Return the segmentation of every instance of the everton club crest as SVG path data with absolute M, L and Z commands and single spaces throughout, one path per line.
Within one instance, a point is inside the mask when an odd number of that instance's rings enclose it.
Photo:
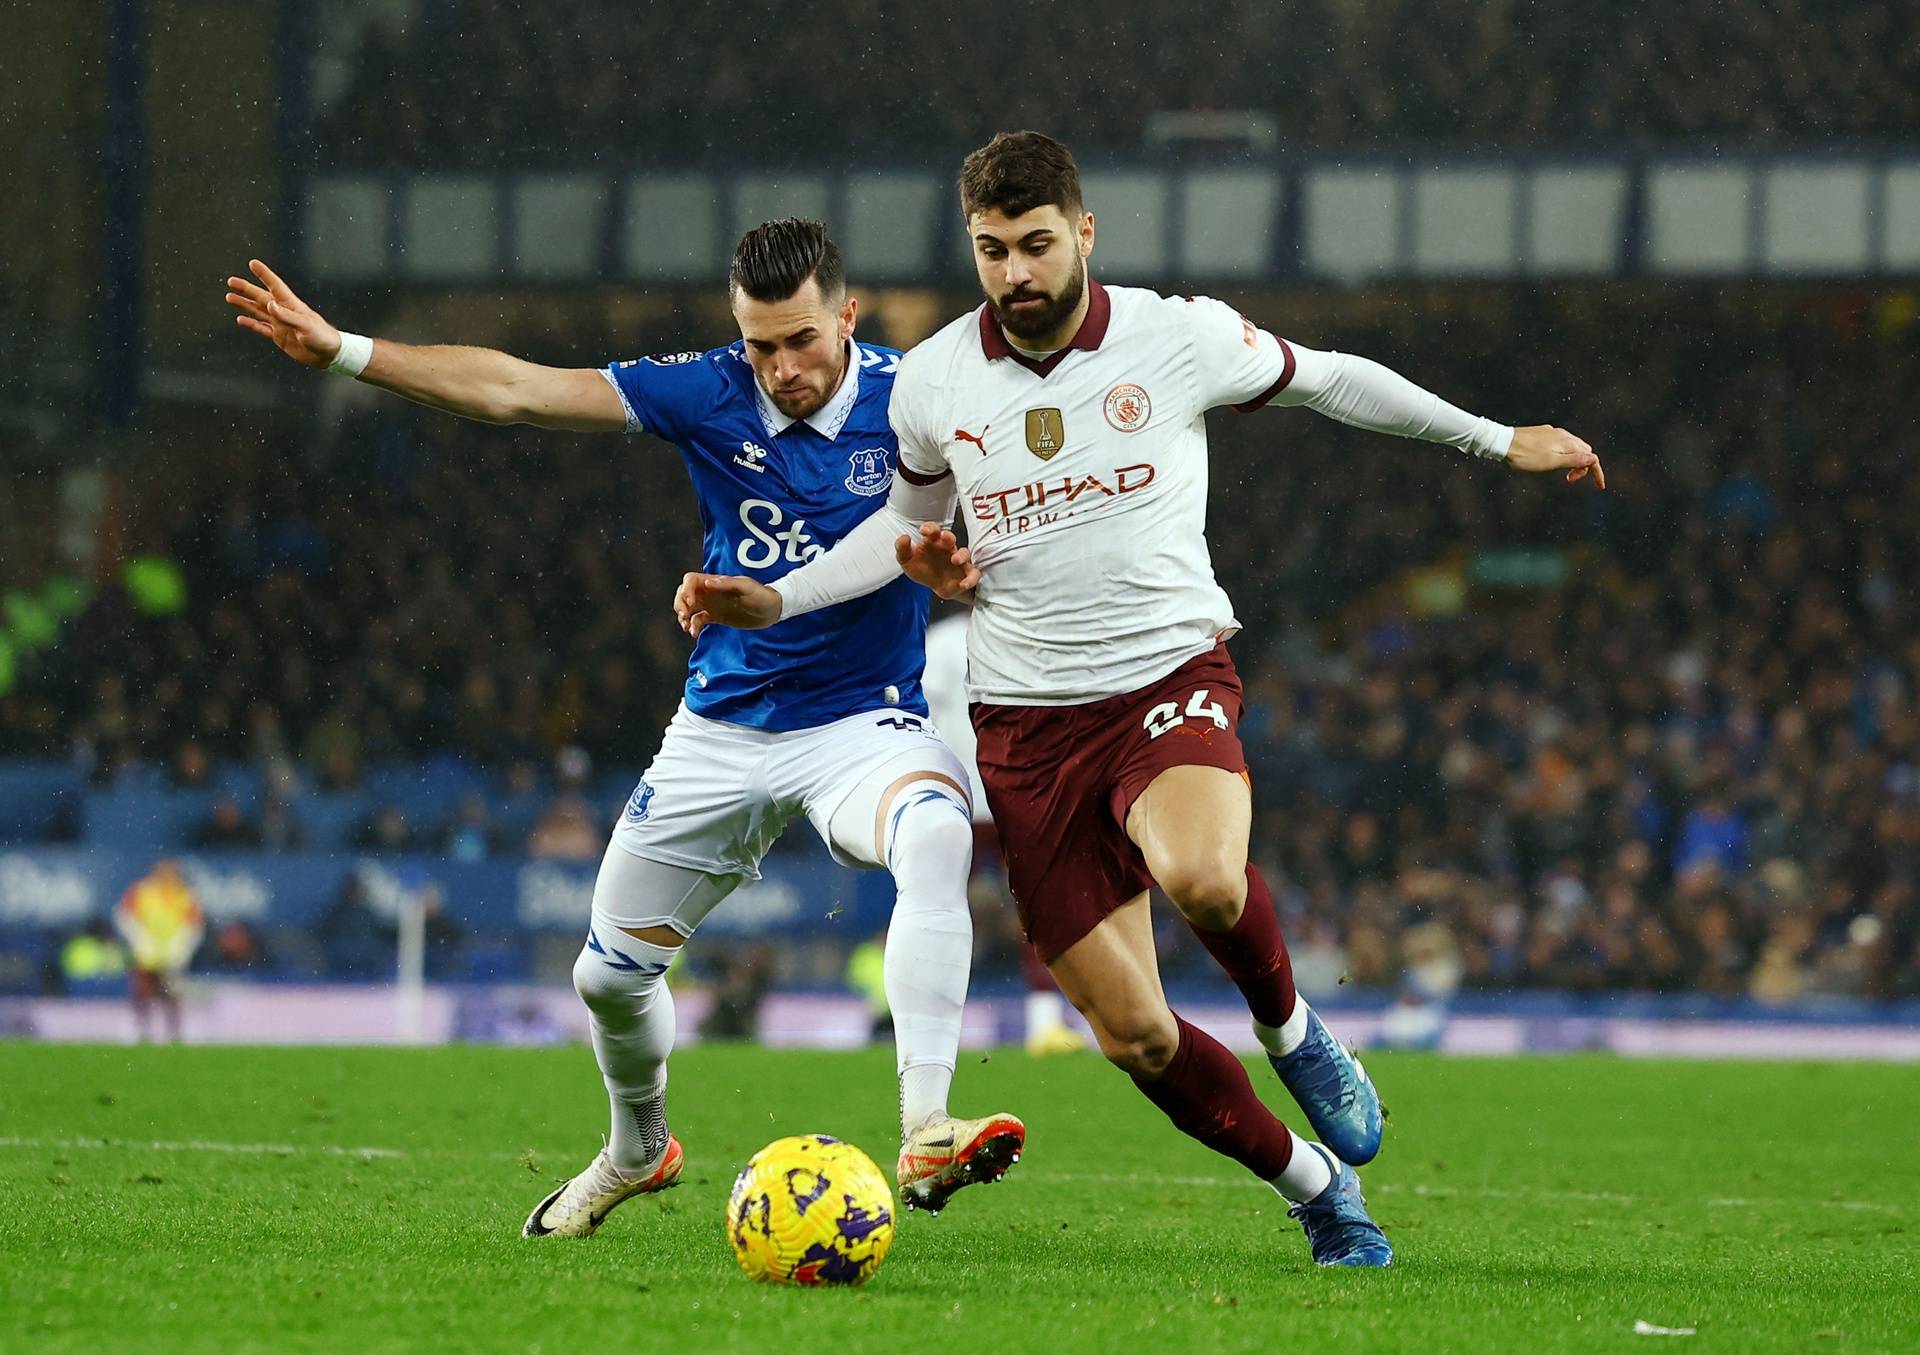
M 892 477 L 892 469 L 888 462 L 886 449 L 874 448 L 855 452 L 850 455 L 850 469 L 845 481 L 846 487 L 854 493 L 864 496 L 875 496 L 887 489 Z

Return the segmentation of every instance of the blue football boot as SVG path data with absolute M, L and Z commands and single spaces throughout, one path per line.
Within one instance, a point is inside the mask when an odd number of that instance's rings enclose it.
M 1343 1161 L 1359 1166 L 1371 1161 L 1379 1152 L 1383 1128 L 1383 1113 L 1378 1094 L 1360 1062 L 1331 1036 L 1316 1012 L 1309 1008 L 1307 1033 L 1301 1044 L 1288 1056 L 1267 1055 L 1276 1073 L 1306 1114 L 1315 1134 Z
M 1302 1224 L 1315 1262 L 1322 1266 L 1385 1268 L 1393 1263 L 1393 1250 L 1384 1233 L 1368 1214 L 1357 1174 L 1316 1143 L 1303 1146 L 1322 1155 L 1333 1172 L 1332 1182 L 1310 1201 L 1292 1204 L 1287 1213 Z

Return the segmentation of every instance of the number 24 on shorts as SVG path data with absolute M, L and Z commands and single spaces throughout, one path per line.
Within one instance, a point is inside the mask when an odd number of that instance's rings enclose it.
M 1150 738 L 1156 739 L 1185 723 L 1188 718 L 1209 719 L 1218 729 L 1228 729 L 1230 721 L 1220 703 L 1209 701 L 1210 689 L 1202 688 L 1193 692 L 1183 712 L 1177 702 L 1162 702 L 1147 712 L 1143 724 Z

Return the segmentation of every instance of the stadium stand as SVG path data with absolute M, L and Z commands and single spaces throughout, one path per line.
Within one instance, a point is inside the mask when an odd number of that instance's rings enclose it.
M 1139 2 L 1104 6 L 1091 33 L 1083 11 L 987 1 L 965 15 L 927 12 L 900 23 L 875 2 L 844 6 L 843 31 L 814 27 L 795 36 L 791 10 L 759 0 L 707 10 L 636 7 L 607 0 L 561 0 L 532 9 L 428 1 L 407 26 L 368 25 L 319 130 L 334 163 L 388 166 L 622 160 L 644 143 L 650 158 L 812 148 L 824 127 L 849 152 L 975 144 L 1003 126 L 1041 125 L 1079 147 L 1139 147 L 1156 111 L 1245 109 L 1264 119 L 1285 146 L 1361 149 L 1412 142 L 1520 145 L 1723 139 L 1750 149 L 1826 138 L 1896 135 L 1920 122 L 1920 11 L 1866 0 L 1744 0 L 1709 6 L 1501 2 L 1439 7 L 1410 0 L 1301 0 L 1255 5 L 1218 0 L 1185 7 L 1177 39 L 1165 29 L 1162 8 Z M 776 116 L 738 126 L 748 94 Z M 939 64 L 914 60 L 930 48 L 948 53 Z
M 1920 328 L 1901 300 L 1808 292 L 1576 289 L 1235 299 L 1301 341 L 1376 355 L 1467 405 L 1524 421 L 1550 416 L 1577 427 L 1607 454 L 1613 488 L 1598 496 L 1520 480 L 1429 449 L 1380 443 L 1304 413 L 1215 418 L 1213 554 L 1247 629 L 1235 647 L 1248 682 L 1258 855 L 1271 872 L 1303 974 L 1361 984 L 1698 992 L 1781 1001 L 1807 994 L 1920 996 L 1920 642 L 1915 642 L 1919 447 L 1901 413 Z M 113 854 L 130 879 L 160 854 L 187 850 L 225 797 L 254 832 L 271 803 L 284 869 L 259 845 L 238 852 L 284 882 L 287 927 L 264 938 L 281 974 L 328 966 L 310 930 L 368 860 L 449 862 L 466 967 L 442 960 L 441 975 L 500 976 L 530 964 L 501 893 L 554 794 L 553 757 L 575 747 L 594 759 L 587 803 L 610 819 L 676 701 L 686 651 L 667 602 L 699 543 L 677 459 L 665 447 L 483 429 L 388 403 L 355 408 L 344 427 L 304 454 L 145 468 L 127 545 L 180 562 L 189 601 L 178 613 L 143 612 L 119 585 L 102 588 L 52 649 L 25 658 L 0 715 L 0 840 Z M 1169 928 L 1170 972 L 1192 942 Z M 1012 954 L 987 927 L 983 960 Z M 592 868 L 548 865 L 577 884 Z

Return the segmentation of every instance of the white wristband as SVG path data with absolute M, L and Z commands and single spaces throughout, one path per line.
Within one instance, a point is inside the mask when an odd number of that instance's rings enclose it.
M 357 378 L 364 370 L 370 361 L 374 346 L 372 338 L 363 335 L 341 331 L 339 351 L 328 367 L 327 371 Z

